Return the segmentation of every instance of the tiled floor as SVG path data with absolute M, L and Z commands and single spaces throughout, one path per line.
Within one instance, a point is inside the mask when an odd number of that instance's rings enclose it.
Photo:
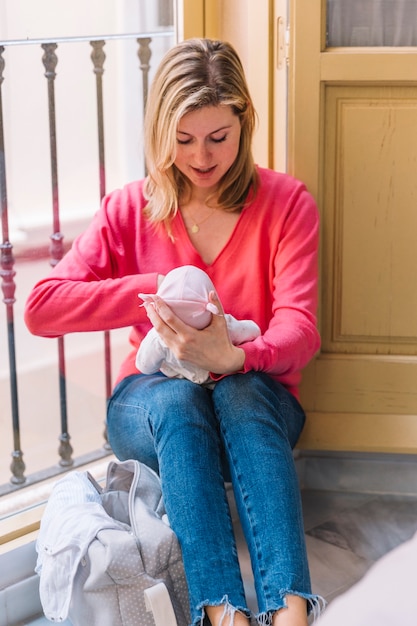
M 360 578 L 371 565 L 389 551 L 410 538 L 417 531 L 417 497 L 375 496 L 310 491 L 304 493 L 306 536 L 314 591 L 322 595 L 329 601 L 344 591 Z
M 401 495 L 382 495 L 316 490 L 304 490 L 303 501 L 306 537 L 314 593 L 321 594 L 328 602 L 349 588 L 360 579 L 373 563 L 386 553 L 411 537 L 417 529 L 417 496 Z M 239 525 L 236 529 L 242 569 L 250 607 L 256 611 L 256 601 L 252 581 L 249 559 Z M 45 619 L 39 618 L 25 623 L 34 626 L 45 626 L 50 623 Z
M 373 563 L 386 553 L 411 537 L 417 530 L 417 496 L 394 496 L 307 490 L 303 492 L 303 501 L 306 538 L 312 581 L 313 592 L 321 595 L 329 602 L 349 588 L 360 579 Z M 257 609 L 251 579 L 249 559 L 243 543 L 240 530 L 238 528 L 239 547 L 241 554 L 242 567 L 247 585 L 247 596 L 252 608 Z

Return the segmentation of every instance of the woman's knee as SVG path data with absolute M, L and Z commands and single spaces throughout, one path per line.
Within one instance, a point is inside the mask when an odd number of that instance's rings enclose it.
M 269 411 L 273 413 L 279 403 L 279 388 L 276 382 L 262 372 L 256 372 L 252 371 L 245 374 L 237 374 L 225 377 L 218 382 L 213 392 L 213 399 L 216 409 L 229 414 L 239 416 L 242 420 L 242 415 L 246 414 L 250 415 L 263 410 Z
M 183 379 L 171 379 L 161 375 L 141 375 L 133 378 L 116 390 L 109 403 L 108 412 L 108 422 L 109 438 L 125 441 L 124 447 L 129 450 L 137 440 L 151 440 L 156 447 L 161 440 L 177 439 L 183 435 L 188 426 L 197 430 L 206 430 L 212 428 L 215 423 L 210 391 L 199 385 Z
M 124 380 L 115 390 L 109 402 L 108 415 L 116 414 L 120 416 L 142 415 L 153 421 L 159 418 L 163 421 L 169 419 L 175 422 L 177 416 L 181 418 L 188 414 L 190 407 L 203 406 L 207 403 L 206 390 L 200 386 L 183 379 L 168 378 L 161 373 L 150 375 L 137 375 Z
M 294 447 L 304 425 L 305 413 L 295 397 L 282 385 L 263 372 L 252 371 L 245 374 L 237 374 L 223 378 L 216 385 L 213 395 L 215 410 L 219 420 L 225 428 L 229 428 L 235 423 L 242 429 L 246 421 L 249 429 L 255 428 L 255 423 L 259 426 L 263 424 L 281 432 Z

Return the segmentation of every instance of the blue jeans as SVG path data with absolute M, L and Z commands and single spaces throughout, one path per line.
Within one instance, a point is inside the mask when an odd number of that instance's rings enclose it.
M 170 379 L 161 374 L 130 376 L 117 385 L 108 407 L 108 431 L 109 441 L 117 457 L 122 460 L 134 458 L 150 466 L 160 474 L 165 504 L 169 520 L 180 541 L 188 584 L 193 624 L 203 624 L 206 605 L 225 605 L 249 615 L 244 591 L 224 481 L 231 481 L 241 523 L 250 552 L 259 611 L 258 623 L 270 623 L 274 612 L 285 606 L 285 595 L 294 594 L 307 598 L 312 607 L 318 599 L 311 595 L 299 488 L 292 452 L 305 422 L 305 415 L 297 400 L 281 385 L 264 373 L 251 372 L 223 377 L 212 390 L 183 379 Z

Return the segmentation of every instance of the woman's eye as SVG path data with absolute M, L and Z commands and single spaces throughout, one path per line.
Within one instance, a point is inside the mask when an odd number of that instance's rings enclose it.
M 192 143 L 193 139 L 191 138 L 185 139 L 181 139 L 177 137 L 177 144 L 182 145 L 187 145 Z M 218 138 L 212 137 L 211 136 L 210 141 L 217 144 L 217 143 L 221 143 L 225 141 L 227 137 L 227 134 L 223 136 Z
M 228 135 L 225 135 L 220 138 L 212 138 L 212 141 L 215 143 L 220 143 L 225 141 L 227 136 Z

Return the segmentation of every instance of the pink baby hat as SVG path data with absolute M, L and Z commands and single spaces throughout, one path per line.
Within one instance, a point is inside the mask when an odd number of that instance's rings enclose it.
M 183 322 L 198 329 L 203 329 L 210 323 L 212 314 L 220 314 L 216 306 L 209 302 L 209 293 L 215 290 L 213 283 L 207 274 L 202 270 L 194 266 L 186 265 L 171 270 L 165 277 L 157 292 L 157 294 L 173 311 Z M 138 296 L 146 302 L 152 302 L 155 294 L 147 294 L 139 293 Z

